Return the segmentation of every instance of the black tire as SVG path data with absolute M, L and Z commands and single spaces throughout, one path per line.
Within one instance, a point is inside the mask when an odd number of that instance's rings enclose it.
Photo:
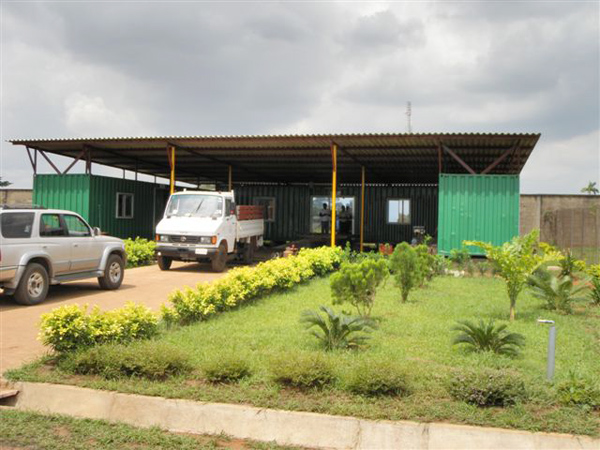
M 213 272 L 219 273 L 224 271 L 226 267 L 227 263 L 227 246 L 226 242 L 221 242 L 218 249 L 217 253 L 211 258 L 211 267 Z
M 101 288 L 107 290 L 114 290 L 119 288 L 123 282 L 124 274 L 124 263 L 122 258 L 116 254 L 111 254 L 108 258 L 104 272 L 104 276 L 97 279 Z
M 24 305 L 35 305 L 44 301 L 47 295 L 49 287 L 49 277 L 45 267 L 37 263 L 29 263 L 22 276 L 18 286 L 13 295 L 14 300 L 18 303 Z
M 255 243 L 253 242 L 248 242 L 250 243 L 246 243 L 243 252 L 243 262 L 246 264 L 250 264 L 252 263 L 254 259 Z
M 160 270 L 165 271 L 169 270 L 173 261 L 172 258 L 164 256 L 158 256 L 157 260 Z

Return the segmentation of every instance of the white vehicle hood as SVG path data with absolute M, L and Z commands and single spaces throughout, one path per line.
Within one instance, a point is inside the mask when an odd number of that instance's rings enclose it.
M 170 234 L 185 235 L 206 236 L 215 235 L 222 222 L 221 218 L 214 220 L 210 218 L 190 217 L 175 217 L 173 216 L 169 218 L 163 218 L 156 227 L 157 234 Z

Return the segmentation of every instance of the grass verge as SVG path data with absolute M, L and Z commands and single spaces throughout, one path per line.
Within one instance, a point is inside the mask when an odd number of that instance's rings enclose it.
M 33 448 L 43 450 L 58 450 L 69 449 L 73 450 L 128 449 L 171 449 L 175 450 L 198 449 L 240 449 L 273 450 L 290 448 L 267 443 L 231 439 L 226 436 L 200 436 L 169 433 L 158 428 L 143 429 L 121 424 L 114 424 L 99 420 L 77 419 L 55 415 L 44 415 L 21 411 L 0 409 L 0 448 Z
M 556 382 L 567 379 L 570 371 L 594 380 L 600 372 L 600 311 L 596 308 L 577 308 L 574 314 L 568 316 L 542 309 L 541 302 L 523 292 L 517 304 L 517 321 L 509 325 L 509 330 L 525 335 L 526 343 L 522 356 L 516 359 L 484 353 L 473 353 L 451 346 L 452 327 L 457 320 L 496 319 L 499 323 L 507 319 L 509 304 L 502 280 L 485 277 L 463 278 L 440 277 L 434 280 L 428 287 L 415 291 L 408 303 L 401 305 L 398 291 L 389 280 L 378 296 L 372 313 L 380 326 L 373 334 L 368 350 L 323 352 L 299 322 L 300 313 L 306 309 L 315 309 L 322 304 L 331 305 L 328 279 L 317 279 L 289 291 L 272 295 L 204 322 L 166 332 L 156 342 L 176 346 L 188 355 L 193 371 L 158 382 L 136 378 L 105 379 L 98 376 L 74 375 L 62 370 L 47 359 L 6 374 L 10 379 L 75 384 L 88 387 L 164 397 L 245 404 L 282 409 L 309 411 L 374 419 L 437 421 L 597 436 L 600 432 L 600 411 L 582 407 L 560 405 L 554 387 L 545 382 L 546 356 L 548 329 L 535 321 L 540 317 L 555 320 L 558 332 L 556 370 Z M 448 382 L 454 372 L 466 369 L 506 369 L 516 372 L 527 385 L 529 400 L 517 403 L 513 406 L 481 408 L 453 399 L 448 392 Z M 336 382 L 321 389 L 300 390 L 276 384 L 269 367 L 289 355 L 323 356 L 334 369 Z M 401 369 L 407 380 L 409 395 L 369 397 L 352 393 L 344 386 L 356 368 L 371 361 L 391 363 Z M 251 374 L 236 383 L 214 383 L 206 380 L 201 367 L 221 355 L 245 361 Z

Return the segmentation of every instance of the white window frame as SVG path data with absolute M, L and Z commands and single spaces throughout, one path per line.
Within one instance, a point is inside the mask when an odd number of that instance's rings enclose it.
M 134 194 L 129 192 L 117 192 L 116 195 L 116 202 L 115 217 L 118 219 L 133 219 L 134 217 Z M 131 196 L 131 215 L 126 215 L 120 216 L 119 213 L 119 200 L 124 201 L 122 200 L 128 197 L 126 196 Z
M 261 205 L 256 202 L 260 200 L 265 200 L 272 201 L 273 203 L 273 217 L 269 220 L 266 216 L 264 219 L 265 222 L 271 222 L 269 223 L 275 222 L 276 212 L 277 206 L 276 197 L 262 196 L 260 197 L 254 197 L 253 201 L 253 205 L 255 206 L 259 206 Z M 268 208 L 265 209 L 268 210 Z
M 399 225 L 410 226 L 412 222 L 412 213 L 411 211 L 412 207 L 411 203 L 412 203 L 410 198 L 387 198 L 386 201 L 386 223 L 389 225 Z M 389 218 L 390 210 L 390 202 L 393 201 L 404 202 L 404 201 L 408 202 L 408 207 L 409 211 L 408 213 L 409 219 L 408 223 L 394 221 L 390 221 L 390 216 Z M 404 216 L 404 210 L 402 207 L 402 213 Z

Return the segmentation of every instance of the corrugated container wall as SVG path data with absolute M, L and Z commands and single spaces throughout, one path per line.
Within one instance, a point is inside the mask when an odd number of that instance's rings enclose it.
M 437 214 L 438 202 L 436 185 L 367 185 L 365 191 L 365 242 L 386 243 L 395 243 L 412 240 L 413 226 L 424 226 L 429 234 L 434 235 L 437 228 Z M 311 219 L 311 205 L 313 197 L 329 197 L 331 193 L 330 186 L 291 185 L 287 186 L 271 185 L 254 185 L 234 184 L 237 204 L 252 204 L 257 197 L 275 197 L 275 221 L 266 223 L 265 239 L 279 241 L 295 240 L 310 234 Z M 411 225 L 389 224 L 387 218 L 388 199 L 409 199 L 411 203 Z M 358 234 L 360 215 L 360 185 L 340 185 L 337 194 L 338 199 L 352 197 L 354 201 L 355 234 Z
M 34 177 L 33 196 L 33 204 L 49 208 L 70 210 L 79 213 L 86 221 L 90 222 L 90 176 L 82 174 L 63 175 L 45 174 L 40 174 Z
M 100 227 L 102 231 L 119 238 L 136 237 L 153 238 L 156 221 L 162 216 L 168 192 L 166 187 L 145 182 L 92 175 L 77 174 L 57 175 L 39 175 L 35 176 L 33 199 L 34 203 L 50 208 L 63 209 L 77 212 L 85 218 L 92 227 Z M 116 213 L 117 193 L 133 193 L 133 205 L 134 211 L 133 218 L 129 219 L 117 218 Z
M 452 249 L 461 248 L 463 240 L 479 240 L 499 245 L 511 239 L 519 234 L 519 175 L 461 175 L 441 174 L 439 180 L 439 216 L 438 249 L 439 254 L 448 255 Z M 484 254 L 480 249 L 471 246 L 470 253 L 476 255 Z

